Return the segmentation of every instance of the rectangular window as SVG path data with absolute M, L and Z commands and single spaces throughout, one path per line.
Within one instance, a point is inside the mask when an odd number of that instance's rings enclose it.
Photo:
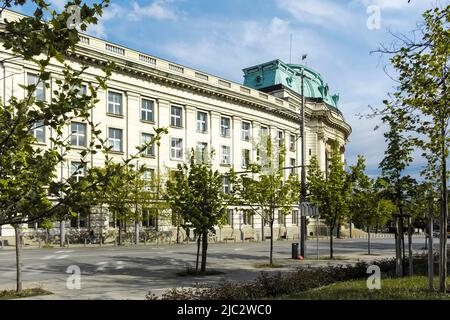
M 279 210 L 278 211 L 278 221 L 280 226 L 286 226 L 286 215 L 281 212 L 283 211 Z
M 197 112 L 197 130 L 200 132 L 204 133 L 208 131 L 207 120 L 207 113 L 205 112 L 199 112 L 201 111 Z
M 278 138 L 278 143 L 279 147 L 282 147 L 284 144 L 284 136 L 283 131 L 278 131 L 278 135 L 277 140 Z
M 171 126 L 181 128 L 183 124 L 182 119 L 182 110 L 184 110 L 180 107 L 175 106 L 171 106 Z
M 171 156 L 173 159 L 182 160 L 183 158 L 183 139 L 179 138 L 172 138 L 171 141 Z
M 123 98 L 121 93 L 114 92 L 109 90 L 108 95 L 108 113 L 116 115 L 123 115 L 123 107 L 122 102 L 123 104 Z
M 196 149 L 197 154 L 197 158 L 199 162 L 203 162 L 203 163 L 207 162 L 208 158 L 208 143 L 203 142 L 199 142 L 197 145 L 197 151 Z
M 243 225 L 253 226 L 253 215 L 251 211 L 249 210 L 244 210 L 243 213 Z
M 142 212 L 142 225 L 145 227 L 157 229 L 158 227 L 158 213 L 157 209 L 153 209 L 143 209 Z
M 38 143 L 45 143 L 46 138 L 45 129 L 44 120 L 40 120 L 40 121 L 35 122 L 32 127 L 33 135 L 36 139 Z
M 246 141 L 250 141 L 250 137 L 251 125 L 249 122 L 242 122 L 242 140 Z
M 143 133 L 142 132 L 141 141 L 142 146 L 147 146 L 144 151 L 143 153 L 145 156 L 149 156 L 151 157 L 155 156 L 155 152 L 154 143 L 150 144 L 152 141 L 154 137 L 154 135 L 153 134 Z
M 242 168 L 246 169 L 247 168 L 248 168 L 250 160 L 250 150 L 248 149 L 242 149 Z
M 109 128 L 108 133 L 108 141 L 112 151 L 118 152 L 122 152 L 123 150 L 123 136 L 122 131 L 121 129 Z
M 80 181 L 80 179 L 86 176 L 86 163 L 76 162 L 71 162 L 71 177 L 77 181 Z
M 294 225 L 298 225 L 299 211 L 297 210 L 293 210 L 292 213 L 292 224 Z
M 230 165 L 231 163 L 231 148 L 228 146 L 222 146 L 221 149 L 221 160 L 220 164 L 225 165 Z
M 228 194 L 230 194 L 230 186 L 229 177 L 227 175 L 223 175 L 225 176 L 222 176 L 222 181 L 223 193 Z
M 221 120 L 220 133 L 222 137 L 230 137 L 231 127 L 231 119 L 226 117 L 221 117 Z
M 267 137 L 269 135 L 269 131 L 268 127 L 264 126 L 261 126 L 260 133 L 261 137 L 264 138 L 262 137 Z
M 86 147 L 86 135 L 87 127 L 85 123 L 72 122 L 71 125 L 71 144 L 72 146 L 81 147 Z
M 45 85 L 43 81 L 39 81 L 39 79 L 38 75 L 34 74 L 27 74 L 27 84 L 28 86 L 32 85 L 36 86 L 35 90 L 32 95 L 35 97 L 36 101 L 45 101 Z
M 142 99 L 141 102 L 141 120 L 145 121 L 154 122 L 154 101 L 146 99 Z
M 290 161 L 291 170 L 291 174 L 296 174 L 297 172 L 296 164 L 296 160 L 295 158 L 291 158 Z
M 155 170 L 150 168 L 146 168 L 143 174 L 143 179 L 145 182 L 145 184 L 144 189 L 148 191 L 154 191 L 155 174 Z
M 289 149 L 291 152 L 295 152 L 296 150 L 296 136 L 291 134 L 290 136 L 289 143 L 290 141 L 289 145 Z
M 230 226 L 233 226 L 233 222 L 234 210 L 232 209 L 227 209 L 227 220 L 226 224 Z

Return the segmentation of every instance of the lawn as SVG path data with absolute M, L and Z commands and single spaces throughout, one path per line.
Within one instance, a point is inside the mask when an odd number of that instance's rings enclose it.
M 0 291 L 0 300 L 5 300 L 22 298 L 29 297 L 52 294 L 53 293 L 47 291 L 40 288 L 33 288 L 31 289 L 25 289 L 23 290 L 19 293 L 14 290 L 10 290 Z
M 281 299 L 288 300 L 450 300 L 450 294 L 442 294 L 435 292 L 432 293 L 427 291 L 428 283 L 427 277 L 406 277 L 408 278 L 392 279 L 393 278 L 381 279 L 381 290 L 368 290 L 366 280 L 360 280 L 341 282 L 293 295 L 281 297 Z M 435 279 L 435 288 L 438 288 L 438 283 Z

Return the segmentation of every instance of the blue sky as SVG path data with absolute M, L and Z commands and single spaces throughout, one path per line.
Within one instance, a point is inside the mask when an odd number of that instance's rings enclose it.
M 332 92 L 340 94 L 340 108 L 353 130 L 346 153 L 349 165 L 354 163 L 358 154 L 364 155 L 367 160 L 368 174 L 375 174 L 384 152 L 384 140 L 381 129 L 374 132 L 373 128 L 380 123 L 377 119 L 361 121 L 356 114 L 369 112 L 368 105 L 378 107 L 396 84 L 384 73 L 384 67 L 388 62 L 387 58 L 370 52 L 378 48 L 380 43 L 390 44 L 393 39 L 388 31 L 405 33 L 415 29 L 423 11 L 436 5 L 446 5 L 448 0 L 413 0 L 409 5 L 407 0 L 205 0 L 137 0 L 131 1 L 111 0 L 112 5 L 106 11 L 99 24 L 90 29 L 89 33 L 113 42 L 241 83 L 243 79 L 242 69 L 278 58 L 289 63 L 290 34 L 293 36 L 292 63 L 299 63 L 302 53 L 308 53 L 307 65 L 318 71 L 329 85 Z M 380 28 L 369 29 L 366 22 L 372 18 L 373 9 L 380 9 Z M 411 174 L 417 174 L 424 161 L 419 158 L 410 169 Z M 48 0 L 58 9 L 63 9 L 66 0 Z

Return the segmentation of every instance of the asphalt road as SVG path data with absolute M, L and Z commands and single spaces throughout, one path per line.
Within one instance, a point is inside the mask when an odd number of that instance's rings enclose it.
M 225 274 L 205 278 L 195 277 L 180 277 L 175 274 L 195 265 L 196 245 L 142 245 L 138 247 L 78 247 L 47 249 L 27 248 L 23 249 L 23 279 L 25 288 L 40 286 L 54 293 L 54 295 L 41 297 L 47 299 L 142 299 L 149 291 L 158 294 L 169 288 L 185 286 L 191 286 L 195 283 L 216 283 L 224 280 L 235 281 L 254 280 L 262 270 L 279 273 L 280 269 L 265 269 L 258 265 L 268 263 L 269 242 L 261 243 L 250 243 L 210 244 L 208 251 L 208 268 L 219 270 Z M 370 260 L 392 256 L 394 252 L 394 239 L 372 239 L 372 256 L 367 256 L 367 239 L 335 240 L 335 254 L 338 260 L 331 263 L 344 263 L 359 260 Z M 300 266 L 326 264 L 331 262 L 323 259 L 329 252 L 329 243 L 326 239 L 319 241 L 319 255 L 321 260 L 317 261 L 316 241 L 312 240 L 307 243 L 307 259 L 303 261 L 291 260 L 291 241 L 274 242 L 274 258 L 277 263 L 284 265 L 284 270 L 294 269 Z M 0 249 L 0 289 L 14 289 L 16 272 L 15 265 L 15 251 L 11 249 Z M 413 246 L 416 251 L 423 251 L 424 237 L 414 237 Z M 80 289 L 76 289 L 77 282 L 71 273 L 79 268 L 81 273 Z

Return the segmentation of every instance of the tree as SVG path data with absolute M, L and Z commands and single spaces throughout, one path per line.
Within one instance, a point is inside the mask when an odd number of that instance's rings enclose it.
M 251 212 L 260 216 L 263 229 L 266 221 L 269 225 L 270 229 L 270 248 L 269 261 L 272 266 L 273 262 L 274 222 L 282 215 L 286 215 L 292 212 L 292 206 L 299 203 L 300 186 L 298 176 L 294 174 L 290 174 L 287 180 L 285 177 L 284 166 L 285 153 L 284 146 L 280 147 L 278 141 L 273 141 L 268 137 L 262 137 L 262 143 L 258 146 L 259 154 L 258 159 L 259 163 L 250 164 L 251 176 L 245 174 L 237 176 L 233 175 L 232 181 L 234 198 L 238 204 L 250 208 Z M 276 216 L 275 211 L 278 210 L 278 218 Z M 264 238 L 263 230 L 262 231 L 262 238 Z
M 21 85 L 25 93 L 23 97 L 12 96 L 5 101 L 0 101 L 0 200 L 0 225 L 11 224 L 16 230 L 17 292 L 22 289 L 20 270 L 21 263 L 19 225 L 26 223 L 30 223 L 46 219 L 70 217 L 78 206 L 78 199 L 86 192 L 100 184 L 106 184 L 109 176 L 103 176 L 104 180 L 98 180 L 88 185 L 72 184 L 69 179 L 56 179 L 55 168 L 64 163 L 68 152 L 71 148 L 71 142 L 66 135 L 72 120 L 83 121 L 91 127 L 92 138 L 86 149 L 80 152 L 80 162 L 84 163 L 87 156 L 101 151 L 106 152 L 108 148 L 101 136 L 97 125 L 90 120 L 91 110 L 99 100 L 96 95 L 99 89 L 106 89 L 106 82 L 110 77 L 113 64 L 108 64 L 104 69 L 104 76 L 95 78 L 96 84 L 83 85 L 82 77 L 88 66 L 72 67 L 66 60 L 74 50 L 79 40 L 78 29 L 66 26 L 71 14 L 67 11 L 59 13 L 55 11 L 44 1 L 29 1 L 36 9 L 33 16 L 11 21 L 5 21 L 0 27 L 1 40 L 4 51 L 11 55 L 0 62 L 4 66 L 9 60 L 20 59 L 34 65 L 38 70 L 33 80 L 26 85 Z M 88 24 L 95 24 L 105 8 L 109 5 L 109 0 L 82 4 L 80 0 L 75 0 L 71 3 L 80 7 L 80 30 L 85 31 Z M 50 139 L 52 143 L 44 149 L 37 147 L 33 131 L 44 126 L 51 128 L 54 134 Z M 0 4 L 0 12 L 12 5 L 24 5 L 27 0 L 2 0 Z M 58 63 L 61 67 L 61 78 L 53 79 L 49 66 Z M 37 91 L 44 92 L 50 89 L 51 82 L 52 98 L 48 101 Z M 159 139 L 158 132 L 154 140 Z
M 380 181 L 376 181 L 365 174 L 365 159 L 359 155 L 357 165 L 351 167 L 352 186 L 351 195 L 350 210 L 356 225 L 361 228 L 366 230 L 368 235 L 368 254 L 371 255 L 370 232 L 373 227 L 378 227 L 387 223 L 396 209 L 395 205 L 391 201 L 381 198 L 377 184 Z
M 17 21 L 5 21 L 0 30 L 3 48 L 11 52 L 12 56 L 1 61 L 3 65 L 10 59 L 20 59 L 33 63 L 38 70 L 34 83 L 21 86 L 26 94 L 21 98 L 13 96 L 7 101 L 0 101 L 0 165 L 2 169 L 0 175 L 0 225 L 9 224 L 14 226 L 16 236 L 17 292 L 22 289 L 20 270 L 21 264 L 19 226 L 23 223 L 38 221 L 53 216 L 60 206 L 72 197 L 69 191 L 56 203 L 51 200 L 61 195 L 62 184 L 56 184 L 55 167 L 64 161 L 65 154 L 59 150 L 70 150 L 70 142 L 63 138 L 64 130 L 75 117 L 91 124 L 93 134 L 99 134 L 95 126 L 89 122 L 90 109 L 98 101 L 96 93 L 99 87 L 105 88 L 105 82 L 110 73 L 110 68 L 105 69 L 106 77 L 97 77 L 98 88 L 89 84 L 87 92 L 82 94 L 80 89 L 82 85 L 81 76 L 87 67 L 76 70 L 64 61 L 64 57 L 73 50 L 79 39 L 77 30 L 67 28 L 68 12 L 58 13 L 54 11 L 43 1 L 32 1 L 36 8 L 33 16 L 23 18 Z M 91 7 L 77 0 L 73 2 L 81 8 L 81 30 L 86 30 L 88 24 L 97 22 L 97 16 L 102 14 L 109 1 L 94 3 Z M 47 102 L 35 93 L 38 87 L 50 88 L 50 72 L 47 67 L 55 61 L 62 64 L 63 78 L 56 80 L 51 101 Z M 34 146 L 36 140 L 33 135 L 33 129 L 46 125 L 55 131 L 51 146 L 43 150 Z M 2 0 L 0 12 L 7 7 L 26 4 L 26 0 Z M 83 157 L 96 148 L 94 142 L 80 155 Z M 44 14 L 48 15 L 47 22 L 44 22 Z
M 189 163 L 179 164 L 178 170 L 174 172 L 173 177 L 167 180 L 165 197 L 173 211 L 180 214 L 184 222 L 184 226 L 189 226 L 195 228 L 195 232 L 201 239 L 202 248 L 201 273 L 205 273 L 206 269 L 208 242 L 208 237 L 210 232 L 215 232 L 214 226 L 222 224 L 226 216 L 226 207 L 229 200 L 229 196 L 223 192 L 222 179 L 223 176 L 217 170 L 213 170 L 211 162 L 197 161 L 194 150 L 191 150 Z
M 324 221 L 326 225 L 330 228 L 330 258 L 333 259 L 333 233 L 339 221 L 343 221 L 348 215 L 349 209 L 349 201 L 351 186 L 351 176 L 345 172 L 344 168 L 337 142 L 333 142 L 332 149 L 330 158 L 328 171 L 326 174 L 321 169 L 317 157 L 312 157 L 307 173 L 308 179 L 307 187 L 310 193 L 310 200 L 319 207 L 320 216 Z
M 424 22 L 411 40 L 408 36 L 395 36 L 401 41 L 400 45 L 394 44 L 392 49 L 383 47 L 380 51 L 384 53 L 392 54 L 391 63 L 398 74 L 399 85 L 391 101 L 385 101 L 386 107 L 382 112 L 389 115 L 398 123 L 402 125 L 403 130 L 415 135 L 411 140 L 415 145 L 423 150 L 423 154 L 427 161 L 427 166 L 423 173 L 428 180 L 440 185 L 441 201 L 441 211 L 440 220 L 441 230 L 446 230 L 448 222 L 447 162 L 449 145 L 450 95 L 448 88 L 450 84 L 449 68 L 450 45 L 449 47 L 450 30 L 448 22 L 450 18 L 450 5 L 441 8 L 437 7 L 427 11 L 423 14 Z M 446 292 L 447 265 L 447 237 L 445 232 L 441 232 L 440 247 L 440 292 Z

